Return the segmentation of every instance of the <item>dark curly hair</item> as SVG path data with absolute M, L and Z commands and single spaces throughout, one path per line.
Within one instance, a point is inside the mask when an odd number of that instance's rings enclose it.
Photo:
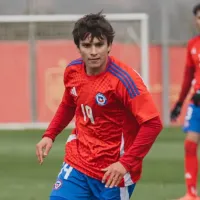
M 114 31 L 112 26 L 111 25 L 102 13 L 102 11 L 96 14 L 90 14 L 86 15 L 80 19 L 76 22 L 72 33 L 74 40 L 74 42 L 78 48 L 81 40 L 84 40 L 90 33 L 91 35 L 91 40 L 95 39 L 93 38 L 95 37 L 101 40 L 106 37 L 108 45 L 112 44 L 115 35 L 115 31 Z

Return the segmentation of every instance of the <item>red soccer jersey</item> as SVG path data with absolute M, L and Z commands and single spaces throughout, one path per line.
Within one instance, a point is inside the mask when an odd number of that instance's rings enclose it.
M 67 108 L 66 118 L 68 118 L 66 123 L 70 122 L 75 112 L 75 123 L 76 127 L 70 135 L 66 144 L 65 161 L 73 167 L 87 175 L 100 180 L 102 179 L 104 173 L 100 170 L 120 160 L 133 143 L 138 133 L 141 124 L 149 120 L 159 116 L 151 96 L 139 75 L 130 67 L 117 60 L 113 57 L 110 57 L 105 71 L 98 75 L 92 76 L 88 76 L 85 71 L 84 62 L 80 59 L 76 60 L 67 66 L 64 77 L 65 87 L 65 92 L 61 106 Z M 138 162 L 137 170 L 130 170 L 125 176 L 120 185 L 129 185 L 139 180 L 142 166 L 142 161 Z M 52 134 L 53 126 L 57 123 L 55 118 L 52 123 L 44 135 Z M 56 130 L 56 134 L 64 127 L 60 127 L 60 130 Z M 49 136 L 54 140 L 54 136 Z
M 185 69 L 184 77 L 182 87 L 181 93 L 179 99 L 180 102 L 183 102 L 185 99 L 188 93 L 192 83 L 193 78 L 194 79 L 194 83 L 193 87 L 194 91 L 200 89 L 200 36 L 196 36 L 189 41 L 187 47 L 187 55 Z

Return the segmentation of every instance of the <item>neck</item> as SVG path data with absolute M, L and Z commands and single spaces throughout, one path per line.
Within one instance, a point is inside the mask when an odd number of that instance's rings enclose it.
M 86 66 L 86 71 L 87 75 L 91 76 L 92 75 L 97 75 L 101 73 L 106 70 L 108 59 L 108 57 L 105 62 L 106 63 L 103 63 L 100 67 L 96 68 L 91 68 Z

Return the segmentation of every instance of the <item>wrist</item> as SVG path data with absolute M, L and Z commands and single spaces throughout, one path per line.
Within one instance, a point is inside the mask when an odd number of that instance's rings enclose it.
M 55 137 L 52 136 L 52 135 L 45 134 L 41 137 L 44 138 L 48 138 L 52 140 L 53 143 L 55 141 Z
M 130 166 L 127 165 L 123 160 L 119 160 L 119 161 L 123 166 L 126 170 L 128 173 L 131 169 Z

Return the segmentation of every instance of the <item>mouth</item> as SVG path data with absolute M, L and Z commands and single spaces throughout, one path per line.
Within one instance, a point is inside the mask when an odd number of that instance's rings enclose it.
M 94 59 L 89 59 L 89 61 L 97 61 L 101 58 L 92 58 Z

